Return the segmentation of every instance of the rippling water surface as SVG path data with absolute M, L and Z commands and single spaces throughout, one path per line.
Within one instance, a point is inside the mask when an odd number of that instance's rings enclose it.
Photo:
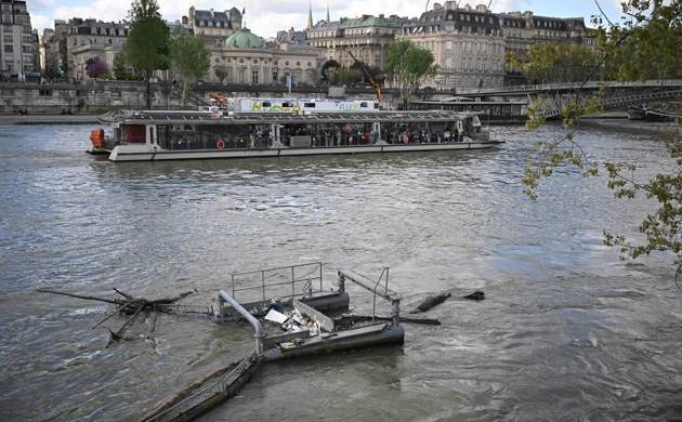
M 95 329 L 91 329 L 110 309 L 100 303 L 35 292 L 38 286 L 110 297 L 113 287 L 145 297 L 166 297 L 193 288 L 199 292 L 184 303 L 212 304 L 231 273 L 322 260 L 329 285 L 337 268 L 347 266 L 374 279 L 388 265 L 393 288 L 404 294 L 403 310 L 410 310 L 428 295 L 447 290 L 454 296 L 424 316 L 441 319 L 442 326 L 408 325 L 405 345 L 267 365 L 239 396 L 207 416 L 203 420 L 331 420 L 402 421 L 465 420 L 661 420 L 682 418 L 682 352 L 680 346 L 682 293 L 675 288 L 668 256 L 654 256 L 635 262 L 619 260 L 617 252 L 601 245 L 603 229 L 634 236 L 648 205 L 645 199 L 617 201 L 598 179 L 585 179 L 568 168 L 542 186 L 537 204 L 524 198 L 519 180 L 534 141 L 559 135 L 555 127 L 528 134 L 522 127 L 493 128 L 508 142 L 498 150 L 461 153 L 264 160 L 115 164 L 85 155 L 89 126 L 0 126 L 0 420 L 106 420 L 135 419 L 163 398 L 217 367 L 246 355 L 253 342 L 248 325 L 218 325 L 207 319 L 167 315 L 138 322 L 130 333 L 136 340 L 108 346 L 107 326 L 116 330 L 126 319 L 117 316 Z M 632 134 L 589 128 L 577 135 L 594 159 L 614 158 L 638 163 L 646 174 L 668 166 L 663 140 L 649 133 Z M 371 299 L 355 291 L 351 299 L 358 314 L 371 312 Z M 485 290 L 486 300 L 477 304 L 457 298 L 476 289 Z

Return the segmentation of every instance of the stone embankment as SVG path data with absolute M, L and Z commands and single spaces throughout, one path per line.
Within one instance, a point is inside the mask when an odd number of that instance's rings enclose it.
M 36 124 L 89 124 L 98 123 L 98 115 L 32 115 L 0 115 L 0 126 L 7 125 Z

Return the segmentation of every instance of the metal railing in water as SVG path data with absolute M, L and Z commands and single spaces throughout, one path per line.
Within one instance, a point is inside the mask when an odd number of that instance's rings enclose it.
M 321 291 L 323 287 L 323 266 L 322 262 L 270 268 L 256 271 L 231 274 L 231 284 L 228 288 L 235 299 L 242 303 L 246 303 L 274 299 L 285 299 L 308 296 Z

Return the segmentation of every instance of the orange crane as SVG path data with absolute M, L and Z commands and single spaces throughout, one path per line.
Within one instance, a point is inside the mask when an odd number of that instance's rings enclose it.
M 375 81 L 368 69 L 366 64 L 357 60 L 353 54 L 349 50 L 348 53 L 354 61 L 354 64 L 359 65 L 368 81 L 374 88 L 376 93 L 377 98 L 379 103 L 381 103 L 381 88 L 380 84 Z

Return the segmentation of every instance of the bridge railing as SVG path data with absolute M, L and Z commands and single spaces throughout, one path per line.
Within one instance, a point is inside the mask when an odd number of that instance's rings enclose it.
M 603 87 L 616 89 L 621 88 L 682 88 L 682 79 L 672 79 L 662 80 L 654 79 L 656 80 L 636 81 L 615 81 L 611 80 L 601 81 L 552 83 L 530 84 L 511 86 L 492 88 L 468 88 L 458 89 L 458 95 L 488 95 L 529 92 L 527 93 L 543 92 L 564 91 L 581 89 L 586 90 L 596 90 Z
M 640 104 L 653 101 L 661 101 L 674 99 L 678 96 L 682 95 L 682 90 L 672 90 L 668 91 L 661 91 L 606 97 L 601 99 L 600 104 L 602 108 L 616 108 Z M 543 103 L 539 103 L 540 109 L 536 114 L 547 119 L 555 118 L 560 116 L 561 112 L 567 101 L 572 100 L 564 95 L 553 95 L 548 102 L 546 96 Z M 585 105 L 589 97 L 585 96 L 583 100 L 580 101 L 580 105 Z

